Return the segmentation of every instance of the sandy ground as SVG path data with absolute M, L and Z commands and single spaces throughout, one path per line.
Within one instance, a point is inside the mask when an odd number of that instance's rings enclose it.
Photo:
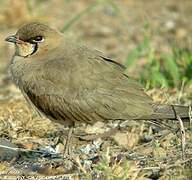
M 62 159 L 62 156 L 57 154 L 63 152 L 63 144 L 65 140 L 65 131 L 63 127 L 48 120 L 38 117 L 27 104 L 20 92 L 11 82 L 7 74 L 7 67 L 15 48 L 4 42 L 6 36 L 16 32 L 17 28 L 25 22 L 38 20 L 46 23 L 64 32 L 64 35 L 78 42 L 82 42 L 103 52 L 108 56 L 124 64 L 130 51 L 136 47 L 138 43 L 142 41 L 146 35 L 149 35 L 152 46 L 161 51 L 171 51 L 170 43 L 176 44 L 181 48 L 192 49 L 192 41 L 191 37 L 192 31 L 192 1 L 188 0 L 164 0 L 154 1 L 140 0 L 100 1 L 100 3 L 94 3 L 90 0 L 42 1 L 8 0 L 10 1 L 1 0 L 0 3 L 0 76 L 0 138 L 6 139 L 15 144 L 20 148 L 19 157 L 17 153 L 12 156 L 16 157 L 10 162 L 4 161 L 0 162 L 0 175 L 4 178 L 13 178 L 30 175 L 44 176 L 68 174 L 65 176 L 76 178 L 98 178 L 103 179 L 109 176 L 110 178 L 119 177 L 133 179 L 145 179 L 164 179 L 178 176 L 182 179 L 187 179 L 192 177 L 191 170 L 192 150 L 192 134 L 189 127 L 186 131 L 186 158 L 182 160 L 181 141 L 180 134 L 175 131 L 179 127 L 178 123 L 168 122 L 173 129 L 152 126 L 143 122 L 131 122 L 123 124 L 120 129 L 111 134 L 110 129 L 116 127 L 118 123 L 115 122 L 107 125 L 97 124 L 93 127 L 78 125 L 75 132 L 76 136 L 72 139 L 75 157 L 75 163 Z M 190 90 L 187 90 L 179 94 L 174 88 L 170 89 L 158 90 L 155 87 L 147 92 L 153 97 L 156 102 L 161 102 L 191 104 L 191 99 L 185 94 Z M 138 78 L 138 71 L 142 71 L 142 64 L 147 63 L 147 59 L 143 58 L 142 61 L 137 61 L 128 71 L 129 75 Z M 104 133 L 110 131 L 103 136 L 92 140 L 87 139 L 87 136 Z

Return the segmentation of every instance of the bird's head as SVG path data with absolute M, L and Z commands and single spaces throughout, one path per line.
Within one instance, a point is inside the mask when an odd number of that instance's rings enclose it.
M 34 23 L 29 23 L 23 26 L 17 31 L 15 35 L 8 36 L 5 40 L 7 41 L 15 44 L 16 50 L 15 55 L 24 57 L 28 57 L 34 55 L 41 55 L 46 53 L 50 50 L 56 47 L 59 43 L 61 38 L 61 34 L 55 30 L 41 23 L 33 22 Z

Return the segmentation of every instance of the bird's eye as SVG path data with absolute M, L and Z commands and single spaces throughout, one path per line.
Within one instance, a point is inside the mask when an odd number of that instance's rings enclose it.
M 37 36 L 33 38 L 32 41 L 35 42 L 43 42 L 44 40 L 45 39 L 41 36 Z

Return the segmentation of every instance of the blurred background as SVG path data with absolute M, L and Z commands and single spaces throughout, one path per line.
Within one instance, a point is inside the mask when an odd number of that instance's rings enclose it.
M 1 63 L 0 72 L 2 73 L 12 53 L 8 44 L 3 41 L 6 36 L 11 33 L 15 33 L 18 28 L 25 23 L 31 21 L 37 21 L 44 22 L 57 29 L 78 42 L 81 41 L 86 44 L 103 52 L 108 56 L 126 65 L 128 74 L 141 81 L 147 89 L 156 87 L 177 88 L 184 86 L 190 89 L 192 73 L 192 59 L 191 55 L 192 43 L 192 25 L 191 21 L 192 17 L 192 0 L 162 0 L 154 1 L 140 0 L 136 1 L 132 0 L 77 0 L 59 0 L 55 1 L 51 0 L 0 0 L 0 36 L 1 40 L 0 47 Z
M 16 32 L 19 27 L 25 23 L 33 21 L 38 21 L 43 22 L 61 31 L 64 35 L 69 37 L 78 43 L 81 42 L 93 48 L 100 50 L 113 59 L 124 64 L 128 75 L 141 82 L 149 95 L 151 95 L 156 102 L 166 102 L 170 103 L 191 105 L 192 95 L 192 8 L 192 0 L 105 0 L 27 0 L 0 0 L 0 137 L 5 137 L 13 142 L 21 143 L 23 147 L 29 148 L 34 148 L 34 143 L 29 143 L 30 140 L 45 146 L 46 142 L 51 143 L 49 132 L 58 128 L 52 123 L 33 115 L 27 106 L 21 94 L 9 79 L 7 73 L 8 65 L 14 51 L 14 47 L 4 41 L 7 36 Z M 142 146 L 140 152 L 151 154 L 155 157 L 180 155 L 180 149 L 178 137 L 170 133 L 163 141 L 151 146 L 144 152 Z M 132 148 L 136 145 L 141 145 L 139 138 L 144 134 L 150 132 L 153 136 L 153 131 L 148 131 L 144 126 L 139 123 L 129 128 L 130 134 L 128 144 L 128 148 Z M 187 136 L 190 144 L 192 134 Z M 159 151 L 153 155 L 154 147 Z M 6 167 L 7 165 L 1 163 L 1 168 Z M 144 164 L 154 166 L 153 161 L 150 165 L 145 162 Z M 186 171 L 184 165 L 182 170 Z M 173 164 L 176 161 L 173 157 Z M 23 140 L 27 138 L 27 143 Z M 157 166 L 160 161 L 156 161 Z M 161 151 L 158 150 L 161 146 Z M 123 139 L 118 137 L 117 139 Z

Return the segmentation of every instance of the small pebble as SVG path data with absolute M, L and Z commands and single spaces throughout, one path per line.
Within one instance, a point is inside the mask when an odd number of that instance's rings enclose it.
M 0 139 L 0 160 L 10 161 L 11 160 L 14 158 L 18 157 L 19 153 L 18 149 L 15 148 L 19 148 L 14 144 L 12 143 L 7 140 L 3 139 Z

